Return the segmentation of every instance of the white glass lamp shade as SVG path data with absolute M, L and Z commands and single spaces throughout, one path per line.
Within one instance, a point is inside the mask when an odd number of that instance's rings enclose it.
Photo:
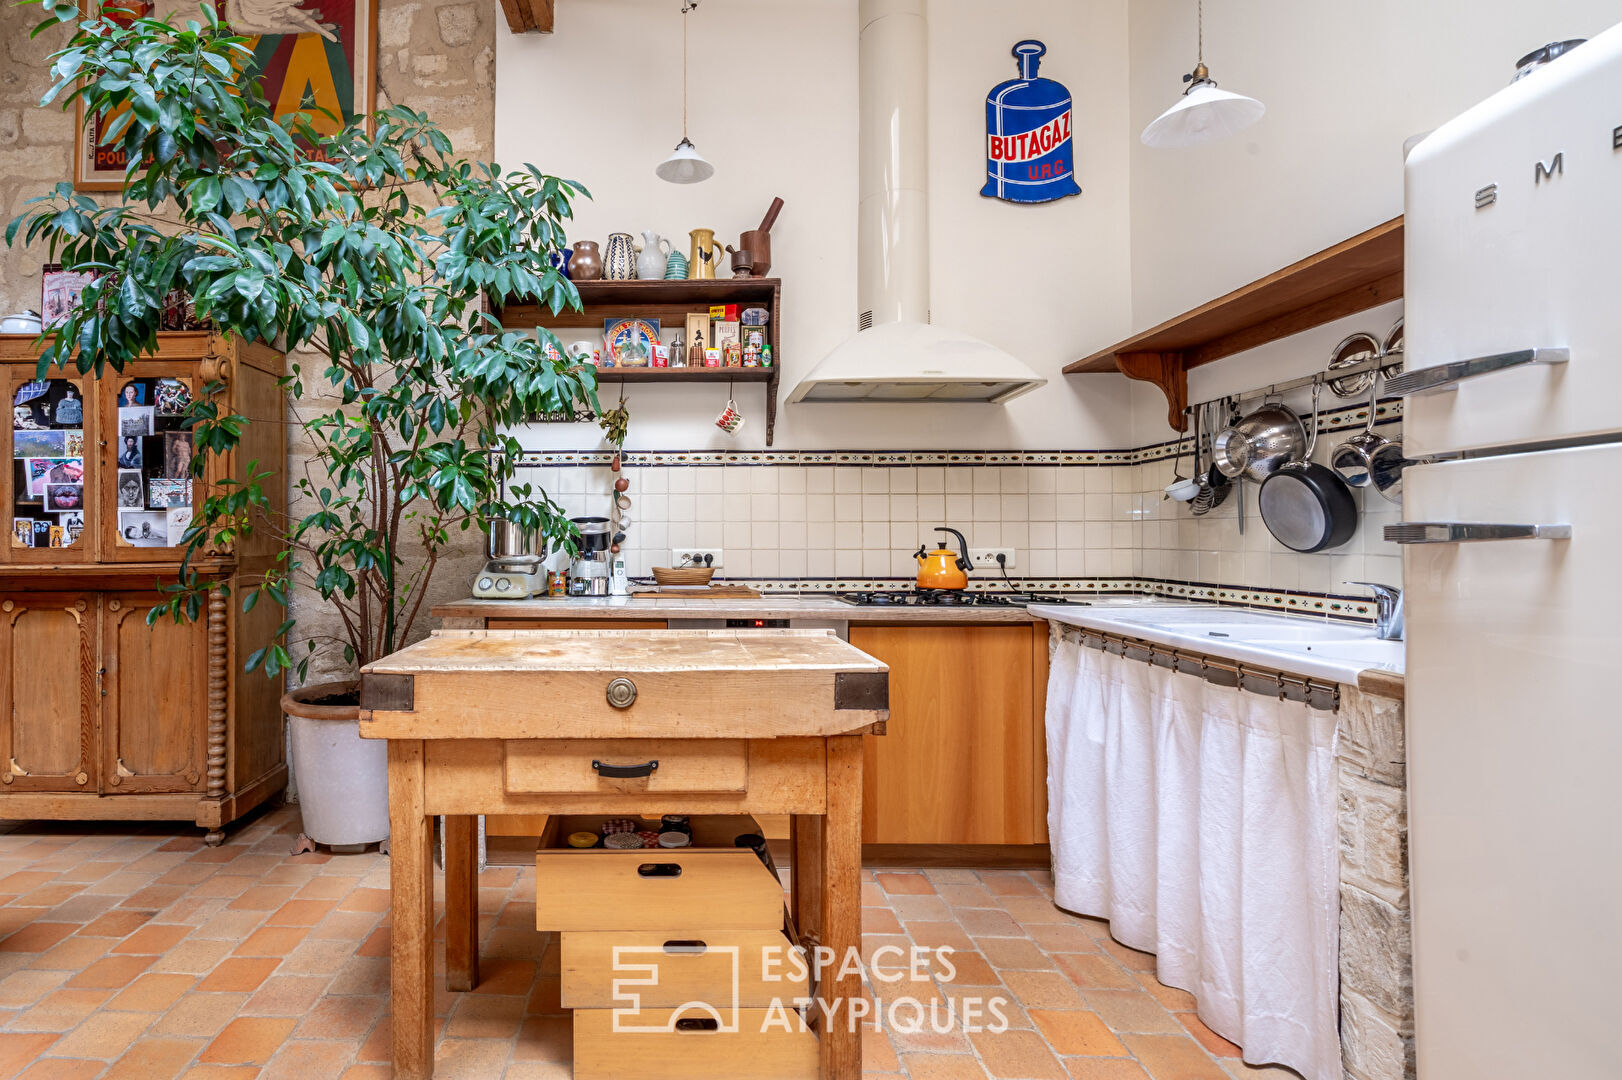
M 1144 144 L 1152 148 L 1172 148 L 1196 146 L 1235 134 L 1259 121 L 1265 113 L 1265 106 L 1258 100 L 1221 89 L 1211 82 L 1203 80 L 1194 86 L 1172 106 L 1144 129 L 1140 137 Z
M 690 184 L 706 180 L 714 174 L 714 166 L 700 155 L 692 143 L 685 136 L 670 156 L 656 166 L 656 175 L 669 183 Z

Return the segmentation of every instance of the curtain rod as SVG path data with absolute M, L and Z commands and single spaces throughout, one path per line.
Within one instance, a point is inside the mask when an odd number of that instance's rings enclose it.
M 1077 627 L 1083 645 L 1129 659 L 1138 660 L 1179 673 L 1197 676 L 1211 683 L 1286 700 L 1302 702 L 1313 708 L 1331 712 L 1338 711 L 1340 703 L 1340 688 L 1338 684 L 1226 659 L 1088 628 Z

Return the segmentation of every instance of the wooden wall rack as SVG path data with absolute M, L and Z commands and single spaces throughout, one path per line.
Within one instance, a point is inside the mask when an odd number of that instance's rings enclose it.
M 1169 424 L 1176 431 L 1187 431 L 1187 372 L 1191 369 L 1394 300 L 1403 296 L 1403 220 L 1400 216 L 1064 367 L 1065 374 L 1117 372 L 1158 385 L 1167 398 Z
M 507 329 L 525 329 L 543 326 L 550 330 L 591 328 L 601 332 L 606 318 L 660 318 L 662 327 L 682 327 L 686 314 L 707 310 L 711 305 L 735 304 L 741 307 L 764 307 L 769 310 L 768 337 L 773 353 L 773 366 L 765 368 L 599 368 L 597 373 L 598 383 L 756 383 L 764 385 L 766 398 L 766 447 L 772 445 L 782 364 L 780 279 L 771 278 L 599 281 L 574 282 L 582 303 L 582 310 L 553 313 L 535 304 L 502 305 L 493 302 L 493 311 Z

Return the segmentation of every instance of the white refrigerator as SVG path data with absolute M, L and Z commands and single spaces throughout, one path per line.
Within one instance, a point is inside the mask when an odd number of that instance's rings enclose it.
M 1391 388 L 1406 395 L 1403 525 L 1387 529 L 1403 545 L 1407 632 L 1407 716 L 1418 1072 L 1421 1080 L 1614 1080 L 1622 1075 L 1622 32 L 1619 26 L 1535 71 L 1421 140 L 1406 164 L 1406 372 Z

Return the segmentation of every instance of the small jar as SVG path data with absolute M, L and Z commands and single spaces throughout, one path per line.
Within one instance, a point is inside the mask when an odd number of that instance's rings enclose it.
M 603 845 L 606 849 L 617 850 L 643 849 L 644 842 L 641 836 L 634 832 L 611 833 L 603 838 Z
M 580 849 L 586 849 L 595 848 L 599 842 L 599 838 L 597 834 L 589 832 L 576 832 L 569 836 L 567 841 L 569 848 Z
M 659 834 L 659 847 L 668 849 L 685 848 L 691 845 L 692 839 L 688 833 L 677 831 L 666 831 Z

